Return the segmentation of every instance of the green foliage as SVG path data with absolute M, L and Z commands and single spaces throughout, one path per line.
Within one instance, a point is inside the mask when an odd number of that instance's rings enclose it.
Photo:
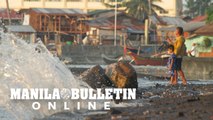
M 191 17 L 195 17 L 196 12 L 195 14 L 196 8 L 196 3 L 194 1 L 196 0 L 186 0 L 186 4 L 184 5 L 186 9 L 184 12 L 185 14 Z
M 185 14 L 193 18 L 194 17 L 202 15 L 205 15 L 205 12 L 206 10 L 210 5 L 212 1 L 213 0 L 186 0 L 186 4 L 184 5 L 186 8 L 186 10 L 184 12 Z
M 213 5 L 212 5 L 207 9 L 206 13 L 207 15 L 207 19 L 206 22 L 209 24 L 213 23 Z
M 162 1 L 160 0 L 126 0 L 122 2 L 118 2 L 118 7 L 123 7 L 127 8 L 124 10 L 131 16 L 135 18 L 143 20 L 147 18 L 151 14 L 155 14 L 155 10 L 160 10 L 164 12 L 165 12 L 165 10 L 159 6 L 158 6 L 152 3 L 155 1 Z M 104 4 L 108 7 L 114 8 L 115 6 L 111 4 L 106 3 Z M 149 1 L 151 2 L 151 8 L 148 6 L 150 6 Z
M 207 37 L 203 39 L 204 47 L 210 47 L 211 45 L 211 40 Z

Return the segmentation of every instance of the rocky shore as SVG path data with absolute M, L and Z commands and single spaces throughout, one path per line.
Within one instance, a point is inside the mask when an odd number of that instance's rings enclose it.
M 106 114 L 102 114 L 86 116 L 85 117 L 86 120 L 142 120 L 213 120 L 213 85 L 208 85 L 202 84 L 198 85 L 192 84 L 185 86 L 180 85 L 174 86 L 164 86 L 157 84 L 154 87 L 144 88 L 139 89 L 138 94 L 138 99 L 144 100 L 144 104 L 141 106 L 120 108 L 116 107 L 117 108 L 113 108 Z
M 110 111 L 103 110 L 91 111 L 78 111 L 70 112 L 68 111 L 64 112 L 56 113 L 41 120 L 56 120 L 60 119 L 67 120 L 213 120 L 213 80 L 206 81 L 190 80 L 187 82 L 190 83 L 186 86 L 180 84 L 173 86 L 162 84 L 168 78 L 164 77 L 159 77 L 147 75 L 138 75 L 139 80 L 139 84 L 137 92 L 137 100 L 125 101 L 120 102 L 122 107 L 112 107 Z M 71 70 L 75 76 L 78 76 L 89 68 L 71 68 Z M 151 82 L 154 84 L 151 86 L 145 86 L 144 80 L 140 81 L 144 78 L 146 82 Z M 128 106 L 122 106 L 123 104 L 129 104 Z

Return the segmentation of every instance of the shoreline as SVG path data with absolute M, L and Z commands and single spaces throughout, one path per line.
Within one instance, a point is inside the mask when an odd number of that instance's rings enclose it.
M 113 108 L 106 114 L 94 115 L 86 116 L 86 120 L 110 120 L 108 119 L 115 120 L 155 120 L 176 119 L 187 120 L 191 119 L 196 120 L 198 119 L 213 120 L 213 105 L 212 101 L 213 97 L 213 86 L 212 84 L 206 85 L 192 85 L 184 86 L 180 85 L 174 86 L 163 86 L 158 84 L 157 86 L 146 88 L 139 90 L 141 94 L 138 99 L 145 100 L 144 106 Z
M 63 111 L 50 116 L 44 118 L 39 120 L 55 120 L 58 118 L 62 118 L 65 120 L 69 120 L 74 118 L 72 117 L 82 118 L 79 120 L 168 120 L 198 120 L 202 119 L 207 120 L 213 120 L 213 105 L 212 101 L 213 97 L 213 84 L 190 84 L 186 86 L 179 84 L 175 86 L 171 86 L 156 84 L 155 86 L 139 88 L 137 92 L 137 99 L 129 101 L 123 101 L 124 104 L 131 104 L 127 107 L 113 107 L 108 111 L 101 110 L 103 109 L 92 111 L 77 111 L 71 112 L 67 111 Z M 94 114 L 88 114 L 92 112 Z M 123 103 L 118 103 L 121 104 Z

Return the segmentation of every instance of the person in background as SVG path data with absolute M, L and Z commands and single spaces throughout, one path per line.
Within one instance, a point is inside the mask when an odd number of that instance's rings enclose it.
M 167 66 L 167 67 L 169 71 L 170 77 L 171 77 L 170 82 L 171 85 L 175 85 L 176 83 L 176 81 L 174 80 L 176 80 L 175 77 L 176 74 L 178 74 L 174 72 L 178 72 L 174 69 L 176 69 L 176 55 L 174 53 L 174 46 L 173 45 L 169 45 L 168 47 L 168 51 L 167 51 L 170 56 L 168 59 Z
M 181 67 L 182 65 L 182 57 L 185 56 L 186 53 L 185 40 L 183 36 L 183 34 L 184 32 L 182 27 L 177 27 L 175 31 L 176 39 L 174 42 L 170 39 L 167 39 L 167 40 L 170 44 L 174 45 L 174 52 L 176 56 L 176 64 L 177 62 L 176 71 L 178 72 L 175 72 L 175 80 L 174 84 L 177 84 L 178 74 L 181 76 L 182 82 L 183 85 L 187 85 L 187 80 L 186 82 L 185 76 L 183 72 Z
M 196 48 L 198 44 L 194 43 L 193 42 L 192 46 L 191 50 L 190 50 L 187 52 L 189 56 L 194 57 L 196 56 L 197 52 Z

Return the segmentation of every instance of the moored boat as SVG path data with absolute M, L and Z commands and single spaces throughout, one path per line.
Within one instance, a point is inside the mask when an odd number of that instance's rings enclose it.
M 124 56 L 126 57 L 123 56 L 115 58 L 111 58 L 107 56 L 104 54 L 102 54 L 102 58 L 105 63 L 107 64 L 111 64 L 117 62 L 121 60 L 126 62 L 130 62 L 131 60 L 130 56 Z
M 132 58 L 136 66 L 137 65 L 143 65 L 158 66 L 165 66 L 166 65 L 168 60 L 166 59 L 168 58 L 155 57 L 151 57 L 141 56 L 131 52 L 128 52 L 128 53 Z

